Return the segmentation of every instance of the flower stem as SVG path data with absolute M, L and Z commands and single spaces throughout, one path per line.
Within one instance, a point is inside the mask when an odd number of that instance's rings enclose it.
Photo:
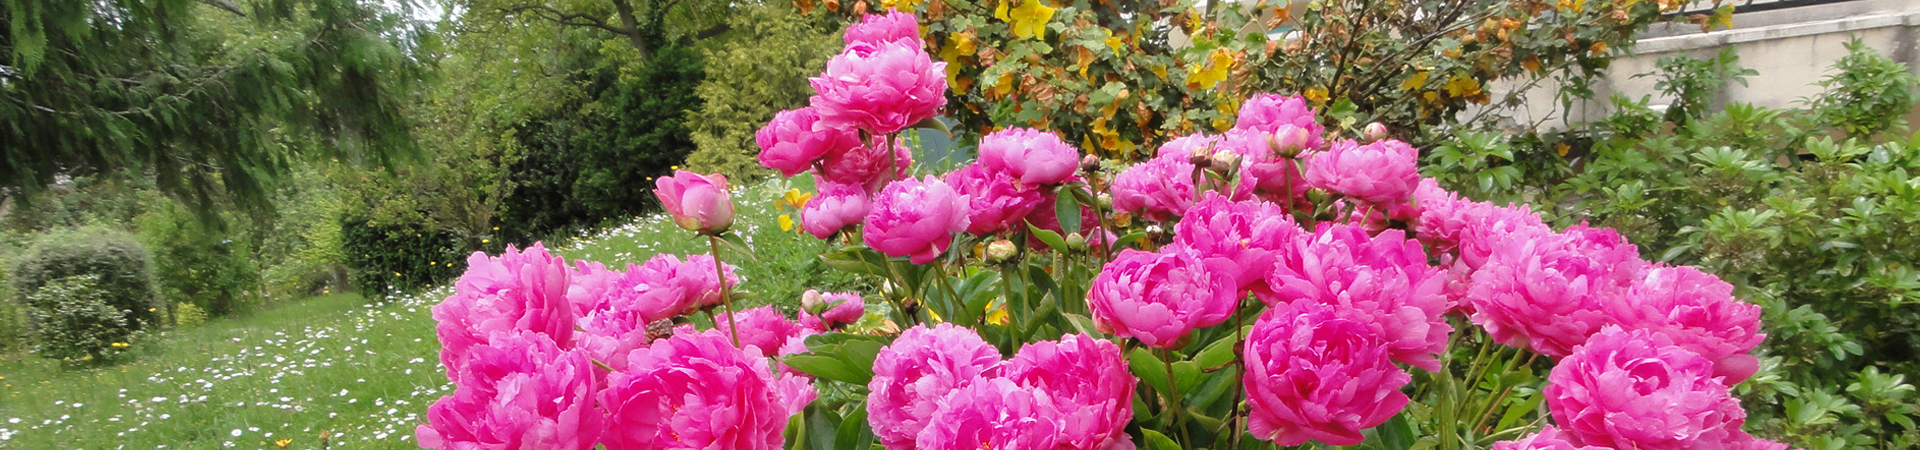
M 1169 389 L 1167 402 L 1169 418 L 1168 423 L 1177 428 L 1185 445 L 1191 445 L 1193 441 L 1184 426 L 1184 408 L 1182 404 L 1173 368 L 1172 358 L 1175 353 L 1171 350 L 1162 350 L 1163 355 L 1161 359 L 1164 364 Z
M 740 347 L 737 324 L 731 302 L 730 287 L 727 281 L 720 255 L 719 237 L 710 233 L 708 236 L 714 262 L 715 275 L 721 291 L 721 301 L 726 311 L 732 341 L 736 348 Z

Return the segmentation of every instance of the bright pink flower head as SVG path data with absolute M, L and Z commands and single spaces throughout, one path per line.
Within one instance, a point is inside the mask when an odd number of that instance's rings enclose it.
M 1308 136 L 1306 147 L 1311 150 L 1324 148 L 1322 137 L 1325 128 L 1316 121 L 1316 113 L 1308 104 L 1305 99 L 1299 96 L 1281 96 L 1273 94 L 1261 94 L 1248 99 L 1242 104 L 1234 129 L 1264 131 L 1270 133 L 1279 133 L 1283 127 L 1292 126 L 1306 131 Z
M 1306 206 L 1306 194 L 1311 186 L 1303 177 L 1302 164 L 1298 156 L 1289 157 L 1274 153 L 1270 140 L 1271 134 L 1264 131 L 1235 129 L 1224 134 L 1220 147 L 1235 152 L 1242 157 L 1241 168 L 1242 184 L 1250 187 L 1262 197 L 1281 205 Z
M 960 193 L 969 199 L 969 223 L 965 231 L 971 234 L 984 236 L 1015 229 L 1024 229 L 1025 218 L 1043 201 L 1042 194 L 1035 186 L 1020 182 L 1007 173 L 991 169 L 980 163 L 974 163 L 956 170 L 945 177 L 945 181 Z
M 673 282 L 673 272 L 682 264 L 672 255 L 658 255 L 643 265 L 629 265 L 626 271 L 616 272 L 602 296 L 601 302 L 593 308 L 582 310 L 576 324 L 578 330 L 576 347 L 586 350 L 592 358 L 618 370 L 626 368 L 626 356 L 633 350 L 644 346 L 651 340 L 646 330 L 649 324 L 681 315 L 691 307 L 696 295 L 683 286 Z
M 1733 296 L 1733 285 L 1692 267 L 1660 265 L 1646 271 L 1624 296 L 1614 298 L 1610 305 L 1618 322 L 1625 328 L 1654 330 L 1672 339 L 1676 345 L 1699 354 L 1715 363 L 1715 375 L 1723 377 L 1728 385 L 1739 384 L 1758 370 L 1758 359 L 1748 353 L 1767 337 L 1760 331 L 1761 307 L 1741 301 Z
M 1079 151 L 1065 142 L 1055 133 L 1026 128 L 1012 127 L 983 136 L 979 144 L 979 163 L 988 169 L 1009 174 L 1020 182 L 1030 185 L 1055 185 L 1068 179 L 1080 165 Z
M 791 417 L 817 396 L 810 381 L 796 376 L 775 376 L 766 357 L 734 347 L 729 338 L 716 329 L 700 332 L 682 331 L 631 354 L 629 370 L 610 374 L 599 398 L 601 407 L 611 415 L 608 430 L 601 442 L 610 450 L 637 449 L 711 449 L 778 450 L 785 443 L 782 434 Z
M 719 304 L 723 299 L 719 276 L 716 272 L 714 259 L 711 255 L 698 254 L 687 256 L 683 264 L 671 255 L 666 255 L 665 261 L 677 262 L 672 267 L 672 277 L 667 280 L 685 295 L 687 304 L 693 307 L 705 307 Z M 726 283 L 728 287 L 738 286 L 740 282 L 733 266 L 729 264 L 722 264 Z M 657 255 L 647 263 L 654 267 L 654 260 L 661 260 L 661 256 Z
M 1561 360 L 1552 370 L 1542 392 L 1553 418 L 1574 443 L 1612 448 L 1658 450 L 1733 448 L 1754 439 L 1740 430 L 1744 422 L 1745 412 L 1714 372 L 1713 362 L 1675 345 L 1663 335 L 1647 330 L 1624 331 L 1616 326 L 1609 326 Z
M 984 374 L 988 374 L 1001 363 L 1000 353 L 971 330 L 949 324 L 941 324 L 931 328 L 916 326 L 905 331 L 892 343 L 882 349 L 876 357 L 873 369 L 875 374 L 868 386 L 871 393 L 868 398 L 869 423 L 876 436 L 890 450 L 914 449 L 917 438 L 950 393 L 972 384 Z
M 1132 337 L 1151 347 L 1166 349 L 1179 348 L 1189 333 L 1195 329 L 1219 324 L 1232 315 L 1242 295 L 1232 275 L 1231 261 L 1220 258 L 1205 258 L 1197 251 L 1182 245 L 1169 245 L 1153 253 L 1129 249 L 1120 253 L 1095 277 L 1087 299 L 1097 330 L 1123 337 Z
M 1186 211 L 1194 202 L 1194 165 L 1184 156 L 1162 156 L 1131 166 L 1114 177 L 1111 188 L 1114 208 L 1118 211 L 1130 213 L 1149 221 L 1169 221 Z
M 1212 153 L 1211 148 L 1220 143 L 1221 137 L 1200 133 L 1195 133 L 1173 139 L 1163 144 L 1156 150 L 1155 157 L 1162 157 L 1172 155 L 1182 158 L 1189 158 L 1198 151 L 1208 149 L 1208 155 Z
M 1501 441 L 1493 444 L 1491 450 L 1613 450 L 1604 447 L 1576 445 L 1569 441 L 1563 432 L 1551 425 L 1548 425 L 1536 433 L 1517 440 Z
M 803 230 L 821 239 L 827 239 L 847 227 L 861 222 L 871 210 L 871 200 L 868 193 L 859 185 L 841 184 L 821 179 L 817 185 L 818 194 L 807 202 L 801 213 L 801 226 Z
M 1445 279 L 1440 270 L 1428 265 L 1423 249 L 1417 242 L 1405 239 L 1401 230 L 1388 230 L 1374 237 L 1356 226 L 1323 223 L 1310 238 L 1301 240 L 1294 251 L 1283 253 L 1291 258 L 1273 266 L 1267 280 L 1274 295 L 1264 299 L 1270 304 L 1306 302 L 1320 303 L 1342 309 L 1374 322 L 1385 332 L 1380 336 L 1393 360 L 1432 371 L 1441 370 L 1437 354 L 1444 351 L 1451 328 L 1444 317 L 1449 305 L 1443 291 Z
M 827 124 L 835 128 L 856 127 L 876 135 L 890 135 L 936 115 L 946 102 L 945 62 L 932 61 L 924 46 L 913 42 L 894 41 L 882 43 L 856 43 L 828 61 L 825 72 L 808 80 L 817 94 L 811 97 L 810 102 Z
M 566 294 L 578 316 L 583 315 L 588 311 L 601 308 L 605 301 L 608 291 L 612 290 L 617 281 L 624 273 L 610 270 L 602 263 L 595 261 L 576 260 L 569 276 L 569 286 Z
M 969 224 L 969 198 L 959 193 L 938 178 L 928 176 L 923 179 L 905 179 L 888 184 L 875 198 L 872 210 L 866 218 L 862 239 L 868 246 L 881 253 L 893 256 L 907 256 L 915 264 L 925 264 L 939 257 L 951 244 L 952 234 L 966 230 Z
M 1137 379 L 1131 374 L 1118 346 L 1111 342 L 1079 334 L 1069 334 L 1056 341 L 1044 341 L 1026 344 L 1000 368 L 1001 375 L 1026 389 L 1048 394 L 1059 410 L 1061 449 L 1101 450 L 1134 447 L 1124 429 L 1133 417 L 1132 402 Z
M 732 339 L 730 322 L 738 325 L 739 344 L 743 347 L 754 347 L 749 353 L 757 352 L 766 356 L 775 356 L 780 348 L 793 336 L 799 333 L 801 329 L 800 325 L 769 305 L 734 313 L 731 322 L 723 311 L 715 315 L 715 329 Z
M 917 450 L 972 450 L 976 449 L 1015 450 L 1054 450 L 1060 443 L 1063 433 L 1059 407 L 1047 393 L 1029 390 L 1003 378 L 990 378 L 959 388 L 948 396 L 917 437 Z
M 1264 291 L 1267 286 L 1264 279 L 1268 270 L 1275 262 L 1286 258 L 1280 253 L 1292 251 L 1295 240 L 1305 240 L 1306 233 L 1280 206 L 1261 200 L 1234 202 L 1215 192 L 1202 193 L 1202 200 L 1186 211 L 1183 219 L 1175 226 L 1175 243 L 1191 247 L 1204 257 L 1223 258 L 1232 262 L 1229 268 L 1239 289 Z
M 676 171 L 674 175 L 657 179 L 655 193 L 676 224 L 686 230 L 709 234 L 723 232 L 729 228 L 733 221 L 734 212 L 725 176 L 720 174 L 702 175 L 686 171 Z
M 789 178 L 805 171 L 827 155 L 852 151 L 862 145 L 857 132 L 850 128 L 835 129 L 826 127 L 819 122 L 819 116 L 812 107 L 778 112 L 767 125 L 757 131 L 755 138 L 761 150 L 758 157 L 761 165 L 778 171 Z
M 1473 311 L 1471 320 L 1486 329 L 1496 341 L 1513 347 L 1529 349 L 1549 356 L 1562 357 L 1604 326 L 1614 322 L 1606 306 L 1613 299 L 1625 294 L 1629 283 L 1645 265 L 1630 244 L 1619 245 L 1588 239 L 1598 234 L 1571 230 L 1567 233 L 1552 233 L 1536 229 L 1509 235 L 1493 246 L 1493 254 L 1472 276 L 1469 297 Z
M 1454 253 L 1469 268 L 1476 269 L 1485 262 L 1498 242 L 1517 232 L 1551 232 L 1538 214 L 1531 211 L 1526 205 L 1510 206 L 1498 206 L 1485 202 L 1474 202 L 1442 188 L 1433 179 L 1424 179 L 1413 196 L 1420 214 L 1413 222 L 1414 229 L 1422 242 L 1439 251 Z
M 912 13 L 889 9 L 885 14 L 867 14 L 857 23 L 847 28 L 843 38 L 847 45 L 863 44 L 873 45 L 899 41 L 903 41 L 907 44 L 921 47 L 925 46 L 919 34 L 919 28 L 916 17 Z
M 1403 142 L 1395 140 L 1382 140 L 1362 145 L 1346 142 L 1337 144 L 1328 152 L 1316 154 L 1307 160 L 1304 178 L 1311 186 L 1324 189 L 1378 205 L 1401 203 L 1408 200 L 1421 180 L 1418 171 L 1418 150 Z
M 1311 439 L 1337 446 L 1357 445 L 1364 440 L 1362 430 L 1380 425 L 1402 410 L 1411 400 L 1398 389 L 1410 381 L 1412 377 L 1391 362 L 1388 349 L 1378 336 L 1380 328 L 1364 319 L 1347 318 L 1335 307 L 1313 302 L 1299 302 L 1278 306 L 1266 312 L 1253 326 L 1243 345 L 1245 364 L 1244 386 L 1251 411 L 1248 427 L 1255 437 L 1285 446 L 1298 445 Z
M 913 163 L 911 151 L 904 146 L 902 140 L 890 145 L 884 144 L 884 140 L 877 139 L 867 145 L 853 147 L 845 151 L 828 153 L 816 166 L 818 178 L 828 182 L 858 186 L 870 193 L 884 182 L 905 178 Z
M 836 293 L 823 293 L 813 290 L 807 290 L 802 297 L 803 309 L 800 314 L 800 322 L 803 328 L 822 332 L 843 327 L 858 322 L 865 313 L 866 306 L 861 296 L 857 293 L 848 292 Z
M 568 296 L 570 270 L 563 258 L 549 254 L 542 244 L 537 243 L 522 252 L 510 246 L 498 258 L 477 251 L 468 258 L 468 269 L 455 284 L 454 293 L 432 308 L 432 316 L 438 322 L 437 335 L 442 345 L 441 361 L 450 370 L 457 370 L 473 346 L 485 344 L 488 337 L 496 332 L 529 331 L 546 335 L 562 348 L 572 348 L 576 313 Z
M 456 386 L 454 393 L 440 399 L 428 408 L 427 423 L 416 428 L 416 437 L 423 448 L 469 449 L 557 449 L 584 450 L 594 447 L 606 423 L 602 413 L 594 407 L 594 395 L 597 389 L 596 369 L 583 351 L 559 349 L 547 335 L 520 330 L 496 332 L 486 344 L 468 348 L 471 353 L 464 365 L 450 372 Z

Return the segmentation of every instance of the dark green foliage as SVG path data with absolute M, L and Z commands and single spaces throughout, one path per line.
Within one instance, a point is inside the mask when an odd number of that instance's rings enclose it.
M 351 281 L 356 288 L 372 297 L 376 293 L 395 291 L 405 292 L 436 284 L 449 279 L 465 267 L 453 238 L 442 232 L 431 231 L 417 225 L 383 225 L 364 219 L 350 217 L 342 221 L 342 246 Z
M 43 234 L 14 264 L 9 275 L 10 289 L 21 304 L 36 306 L 29 301 L 32 294 L 54 279 L 89 275 L 97 277 L 95 284 L 106 303 L 116 309 L 126 311 L 126 317 L 135 329 L 159 325 L 164 305 L 154 293 L 150 253 L 143 244 L 123 232 L 90 227 Z
M 757 158 L 760 149 L 755 141 L 755 132 L 781 110 L 805 106 L 812 90 L 805 78 L 819 74 L 827 58 L 843 46 L 837 31 L 842 24 L 819 14 L 809 15 L 798 14 L 790 4 L 745 5 L 727 19 L 732 31 L 725 36 L 703 43 L 702 50 L 707 76 L 695 90 L 703 102 L 699 108 L 690 112 L 692 139 L 699 148 L 687 157 L 688 170 L 704 173 L 721 173 L 741 183 L 774 173 L 759 165 Z
M 263 205 L 270 183 L 302 155 L 324 154 L 348 161 L 385 162 L 390 155 L 403 154 L 412 146 L 396 102 L 417 75 L 416 65 L 396 39 L 409 33 L 399 26 L 403 16 L 382 11 L 378 4 L 348 0 L 262 0 L 228 11 L 200 0 L 14 0 L 0 4 L 0 119 L 0 187 L 34 191 L 53 183 L 58 175 L 106 173 L 154 177 L 159 187 L 208 212 L 219 198 L 231 197 L 250 205 Z
M 1823 124 L 1840 128 L 1851 134 L 1869 136 L 1885 131 L 1902 122 L 1901 116 L 1910 113 L 1918 100 L 1916 86 L 1920 84 L 1906 64 L 1877 53 L 1863 42 L 1856 39 L 1847 44 L 1850 54 L 1836 62 L 1834 69 L 1838 71 L 1836 75 L 1820 82 L 1828 90 L 1811 101 Z
M 137 322 L 129 319 L 129 311 L 118 309 L 107 303 L 108 293 L 97 285 L 98 278 L 91 275 L 80 275 L 52 279 L 28 295 L 28 302 L 34 306 L 28 311 L 34 332 L 36 352 L 44 357 L 69 361 L 91 361 L 119 351 L 120 347 L 128 344 L 137 330 Z
M 687 111 L 700 105 L 692 90 L 704 77 L 696 51 L 682 47 L 663 48 L 644 65 L 636 67 L 598 67 L 580 72 L 587 96 L 528 123 L 516 131 L 526 155 L 510 171 L 519 186 L 506 200 L 499 218 L 504 229 L 521 242 L 632 217 L 654 205 L 652 178 L 667 173 L 693 149 L 685 121 Z
M 251 243 L 236 230 L 224 228 L 198 220 L 186 210 L 170 202 L 165 202 L 154 211 L 141 217 L 138 222 L 141 237 L 147 242 L 155 256 L 154 273 L 163 298 L 175 303 L 190 303 L 215 316 L 236 313 L 257 302 L 260 280 L 252 255 Z

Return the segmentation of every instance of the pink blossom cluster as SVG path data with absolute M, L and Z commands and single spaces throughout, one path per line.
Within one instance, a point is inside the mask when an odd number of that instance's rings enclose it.
M 721 318 L 719 330 L 697 331 L 688 325 L 673 329 L 654 325 L 721 302 L 721 283 L 739 284 L 728 266 L 718 273 L 711 256 L 659 256 L 617 272 L 598 263 L 580 262 L 572 265 L 537 244 L 523 251 L 511 247 L 497 258 L 476 252 L 452 294 L 433 308 L 447 374 L 456 389 L 430 406 L 427 421 L 415 430 L 420 443 L 425 448 L 582 449 L 726 448 L 771 450 L 781 448 L 787 420 L 816 396 L 810 382 L 802 377 L 775 374 L 767 356 L 803 333 L 799 325 L 766 308 L 750 310 L 728 320 Z M 743 346 L 736 346 L 728 322 L 739 324 Z
M 1608 326 L 1576 349 L 1555 366 L 1542 393 L 1565 441 L 1572 444 L 1617 449 L 1785 449 L 1786 445 L 1754 437 L 1741 430 L 1746 415 L 1738 399 L 1732 395 L 1724 377 L 1716 376 L 1715 362 L 1678 345 L 1664 333 L 1643 329 L 1628 331 L 1618 326 Z
M 1308 155 L 1325 150 L 1324 129 L 1317 121 L 1316 114 L 1302 98 L 1261 94 L 1242 104 L 1235 127 L 1221 135 L 1194 134 L 1178 137 L 1159 147 L 1154 158 L 1131 167 L 1116 176 L 1112 188 L 1115 210 L 1156 222 L 1169 221 L 1180 216 L 1196 202 L 1195 192 L 1227 188 L 1197 169 L 1196 161 L 1207 161 L 1209 165 L 1237 161 L 1237 167 L 1213 167 L 1241 178 L 1226 193 L 1231 200 L 1246 200 L 1257 195 L 1289 210 L 1306 205 L 1306 194 L 1312 186 L 1301 174 Z
M 867 404 L 869 425 L 886 448 L 894 450 L 1026 449 L 1121 450 L 1135 448 L 1125 429 L 1132 417 L 1132 400 L 1136 379 L 1129 372 L 1117 344 L 1078 334 L 1065 335 L 1058 340 L 1029 343 L 1007 360 L 970 329 L 942 324 L 933 327 L 917 326 L 907 330 L 877 355 Z

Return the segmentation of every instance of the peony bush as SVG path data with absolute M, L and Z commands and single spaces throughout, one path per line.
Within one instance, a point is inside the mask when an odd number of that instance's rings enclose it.
M 417 435 L 427 448 L 905 449 L 1241 449 L 1307 445 L 1458 449 L 1785 449 L 1743 430 L 1745 413 L 1731 389 L 1760 370 L 1752 350 L 1763 340 L 1758 306 L 1736 299 L 1731 285 L 1699 269 L 1648 262 L 1618 232 L 1581 225 L 1557 229 L 1523 206 L 1467 200 L 1418 174 L 1418 149 L 1371 125 L 1361 137 L 1331 134 L 1302 98 L 1261 93 L 1243 101 L 1229 131 L 1172 138 L 1150 159 L 1117 170 L 1046 130 L 1011 127 L 981 137 L 978 161 L 946 174 L 920 173 L 903 130 L 931 126 L 947 100 L 943 63 L 932 60 L 910 13 L 868 16 L 846 33 L 847 47 L 811 82 L 817 94 L 807 107 L 778 114 L 759 135 L 762 164 L 791 176 L 809 172 L 819 183 L 797 230 L 828 241 L 827 265 L 873 279 L 873 293 L 808 293 L 770 306 L 736 310 L 734 289 L 742 280 L 723 260 L 748 256 L 729 233 L 734 211 L 724 177 L 685 173 L 660 179 L 656 192 L 677 224 L 712 243 L 711 255 L 662 256 L 622 269 L 552 256 L 541 246 L 474 255 L 452 294 L 433 310 L 453 393 L 432 405 Z

